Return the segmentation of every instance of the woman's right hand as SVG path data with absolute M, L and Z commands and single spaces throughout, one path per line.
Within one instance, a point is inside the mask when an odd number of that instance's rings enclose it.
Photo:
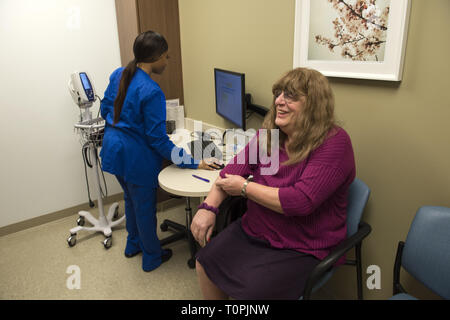
M 216 222 L 216 217 L 215 213 L 205 209 L 199 209 L 195 215 L 192 221 L 190 229 L 193 236 L 196 241 L 203 247 L 209 242 Z

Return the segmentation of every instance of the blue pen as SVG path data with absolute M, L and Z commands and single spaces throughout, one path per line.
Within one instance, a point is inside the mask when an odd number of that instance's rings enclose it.
M 196 178 L 204 181 L 209 183 L 210 181 L 210 180 L 203 178 L 193 174 L 192 176 Z

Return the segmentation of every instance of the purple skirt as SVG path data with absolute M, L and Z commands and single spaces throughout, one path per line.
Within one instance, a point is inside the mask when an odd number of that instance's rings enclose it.
M 268 241 L 255 238 L 247 235 L 241 226 L 241 218 L 231 224 L 210 241 L 206 246 L 198 251 L 196 258 L 202 266 L 210 280 L 219 288 L 229 296 L 235 299 L 244 300 L 287 299 L 291 300 L 300 298 L 303 293 L 305 283 L 310 273 L 320 261 L 315 256 L 288 249 L 279 249 L 271 247 Z

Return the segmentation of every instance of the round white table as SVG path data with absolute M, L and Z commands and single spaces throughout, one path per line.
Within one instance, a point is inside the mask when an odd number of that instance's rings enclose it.
M 176 230 L 176 233 L 160 241 L 162 246 L 187 237 L 190 246 L 191 256 L 187 263 L 190 268 L 195 268 L 195 256 L 197 248 L 195 241 L 190 231 L 190 226 L 192 219 L 192 210 L 190 204 L 190 197 L 203 197 L 207 196 L 216 179 L 219 175 L 220 170 L 212 170 L 182 169 L 173 164 L 172 164 L 161 171 L 158 177 L 159 184 L 162 189 L 171 194 L 185 197 L 186 201 L 186 206 L 185 210 L 186 218 L 186 226 L 177 223 L 166 219 L 161 225 L 161 231 L 167 231 L 169 227 Z M 198 176 L 209 181 L 209 182 L 193 177 L 193 175 Z
M 158 177 L 159 184 L 163 190 L 176 195 L 188 197 L 202 197 L 207 195 L 219 175 L 220 170 L 214 170 L 182 169 L 173 164 L 172 164 L 161 171 Z M 195 175 L 210 181 L 208 182 L 204 181 L 194 177 L 191 175 Z

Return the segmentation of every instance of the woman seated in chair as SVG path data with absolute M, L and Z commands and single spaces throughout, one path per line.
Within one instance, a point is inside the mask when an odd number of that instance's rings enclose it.
M 289 72 L 273 85 L 273 105 L 266 116 L 262 128 L 244 149 L 221 172 L 205 201 L 200 205 L 191 225 L 192 234 L 202 247 L 197 254 L 196 268 L 201 290 L 205 299 L 297 299 L 302 296 L 307 277 L 317 264 L 340 242 L 346 238 L 346 213 L 348 189 L 355 177 L 355 165 L 352 144 L 347 132 L 337 125 L 334 116 L 334 97 L 327 79 L 319 71 L 303 68 L 298 68 Z M 242 218 L 234 222 L 209 241 L 214 228 L 219 205 L 229 195 L 234 196 L 241 195 L 247 198 L 247 211 Z M 257 149 L 272 150 L 265 159 Z M 270 173 L 269 167 L 274 167 L 274 160 L 278 168 Z M 342 259 L 337 264 L 341 264 L 346 260 Z

